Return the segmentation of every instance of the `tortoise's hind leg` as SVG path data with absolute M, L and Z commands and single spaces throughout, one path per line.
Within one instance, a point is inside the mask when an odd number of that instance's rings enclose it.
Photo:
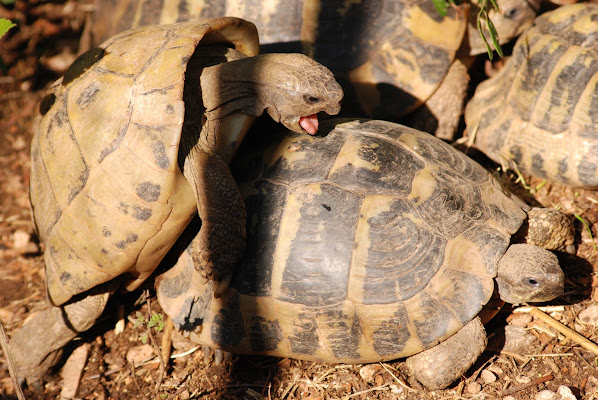
M 487 338 L 483 325 L 478 317 L 476 317 L 455 334 L 446 340 L 433 347 L 408 358 L 407 365 L 412 375 L 428 389 L 433 390 L 445 388 L 462 375 L 471 367 L 486 348 Z
M 16 365 L 17 373 L 20 379 L 26 378 L 29 385 L 33 388 L 39 388 L 41 380 L 49 368 L 53 366 L 59 359 L 62 348 L 81 332 L 85 331 L 91 327 L 102 313 L 111 293 L 111 285 L 104 284 L 80 295 L 72 301 L 60 307 L 52 306 L 34 315 L 26 321 L 24 325 L 13 334 L 8 348 Z
M 431 97 L 420 107 L 404 118 L 401 122 L 408 126 L 433 134 L 441 139 L 450 140 L 454 140 L 460 119 L 460 117 L 463 112 L 466 94 L 469 82 L 468 66 L 457 58 L 453 63 L 447 73 L 441 85 Z

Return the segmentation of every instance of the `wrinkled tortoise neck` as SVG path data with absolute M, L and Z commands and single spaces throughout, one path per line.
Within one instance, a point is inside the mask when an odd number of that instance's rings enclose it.
M 235 112 L 239 112 L 256 117 L 261 115 L 270 102 L 269 87 L 276 86 L 269 71 L 266 55 L 262 55 L 228 62 L 204 68 L 201 74 L 200 80 L 202 96 L 207 120 L 221 119 Z

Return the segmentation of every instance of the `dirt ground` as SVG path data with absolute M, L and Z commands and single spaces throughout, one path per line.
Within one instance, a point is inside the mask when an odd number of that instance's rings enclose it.
M 154 350 L 160 346 L 161 332 L 150 329 L 154 341 L 144 345 L 142 335 L 148 328 L 134 324 L 139 314 L 148 317 L 161 311 L 152 294 L 151 284 L 146 287 L 151 304 L 145 298 L 142 291 L 115 296 L 99 323 L 68 346 L 62 360 L 39 391 L 24 390 L 27 399 L 58 399 L 64 382 L 60 371 L 76 348 L 87 352 L 81 359 L 86 361 L 76 398 L 89 399 L 396 399 L 491 399 L 509 396 L 516 399 L 533 399 L 544 389 L 555 391 L 562 385 L 569 387 L 575 398 L 588 400 L 598 398 L 598 356 L 528 313 L 515 313 L 512 307 L 506 307 L 486 326 L 490 339 L 488 349 L 466 375 L 447 390 L 427 391 L 410 378 L 402 361 L 367 365 L 336 365 L 262 357 L 235 356 L 218 365 L 200 349 L 190 348 L 184 341 L 175 340 L 174 358 L 163 374 Z M 12 5 L 6 0 L 0 0 L 0 16 L 16 21 L 20 26 L 0 41 L 0 320 L 9 334 L 20 326 L 28 314 L 45 303 L 44 271 L 40 245 L 31 225 L 28 197 L 30 159 L 29 147 L 35 125 L 35 118 L 43 90 L 76 56 L 78 39 L 90 4 L 84 1 L 17 1 Z M 582 321 L 578 316 L 598 300 L 598 252 L 593 238 L 598 237 L 598 191 L 569 189 L 528 177 L 524 185 L 512 174 L 503 172 L 479 155 L 471 153 L 529 203 L 558 208 L 580 218 L 575 220 L 578 250 L 575 256 L 558 254 L 567 277 L 566 294 L 549 304 L 562 307 L 547 312 L 556 320 L 593 342 L 598 344 L 598 312 L 593 314 L 594 322 Z M 5 362 L 4 353 L 0 352 L 0 399 L 16 399 L 15 389 Z M 512 346 L 514 330 L 527 340 L 520 346 Z M 65 373 L 67 383 L 72 381 L 72 374 Z

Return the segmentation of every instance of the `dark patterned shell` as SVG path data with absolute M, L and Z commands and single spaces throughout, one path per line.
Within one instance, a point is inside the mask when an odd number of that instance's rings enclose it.
M 467 26 L 467 9 L 449 8 L 447 17 L 441 17 L 430 0 L 356 0 L 338 1 L 308 0 L 123 0 L 96 0 L 96 7 L 88 32 L 95 43 L 122 30 L 146 24 L 185 21 L 199 17 L 214 17 L 229 15 L 243 18 L 256 23 L 265 52 L 303 52 L 331 69 L 339 79 L 351 79 L 354 93 L 346 90 L 348 100 L 358 98 L 362 108 L 371 116 L 396 118 L 407 113 L 427 100 L 442 82 L 462 42 Z M 347 107 L 360 107 L 354 104 L 346 104 L 344 112 L 349 111 Z
M 50 297 L 54 304 L 60 305 L 75 295 L 128 271 L 133 281 L 128 288 L 133 288 L 148 277 L 196 212 L 195 196 L 178 166 L 178 150 L 184 115 L 183 90 L 185 69 L 199 42 L 230 42 L 250 57 L 259 51 L 257 33 L 253 24 L 234 18 L 222 18 L 167 26 L 147 27 L 122 33 L 81 57 L 50 90 L 39 107 L 43 116 L 38 130 L 32 142 L 31 199 L 35 222 L 40 238 L 46 244 L 45 259 L 47 284 Z
M 483 168 L 450 146 L 430 135 L 399 125 L 381 121 L 339 123 L 324 139 L 289 134 L 253 154 L 264 154 L 239 160 L 235 166 L 240 187 L 245 196 L 248 214 L 248 250 L 227 293 L 215 300 L 211 286 L 199 281 L 187 250 L 176 266 L 161 277 L 158 284 L 158 300 L 177 326 L 188 329 L 201 324 L 191 335 L 193 340 L 239 353 L 253 353 L 334 362 L 371 362 L 407 356 L 433 346 L 453 334 L 476 315 L 492 294 L 498 261 L 525 217 L 525 205 L 504 191 Z M 190 288 L 199 294 L 187 297 Z
M 598 181 L 598 4 L 586 4 L 564 6 L 538 17 L 532 27 L 518 40 L 511 58 L 496 76 L 479 85 L 473 98 L 467 106 L 465 115 L 468 131 L 475 136 L 474 145 L 494 160 L 533 175 L 573 186 L 597 187 Z

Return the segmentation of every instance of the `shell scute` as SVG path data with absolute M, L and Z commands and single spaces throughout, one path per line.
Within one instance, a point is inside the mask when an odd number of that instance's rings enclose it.
M 276 257 L 286 264 L 278 282 L 275 277 L 273 290 L 275 298 L 291 303 L 299 302 L 308 306 L 325 306 L 339 303 L 345 300 L 347 295 L 350 262 L 354 243 L 354 231 L 342 228 L 350 221 L 355 221 L 363 198 L 351 192 L 329 184 L 308 184 L 291 191 L 287 199 L 287 205 L 282 217 L 280 238 Z M 335 232 L 333 241 L 324 239 L 331 232 Z

